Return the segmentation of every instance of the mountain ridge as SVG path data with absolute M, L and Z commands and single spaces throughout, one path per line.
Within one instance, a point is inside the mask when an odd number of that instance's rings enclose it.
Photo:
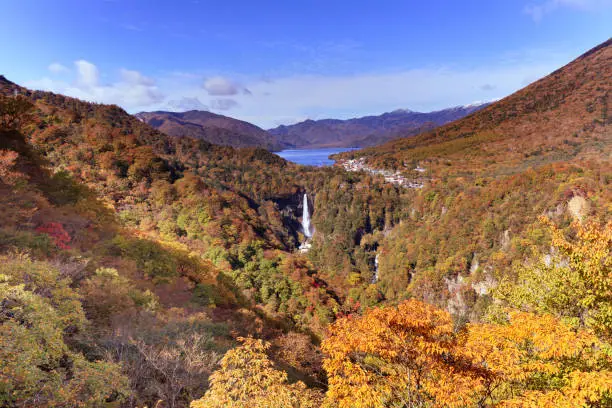
M 272 151 L 281 150 L 283 146 L 271 135 L 257 126 L 245 121 L 206 111 L 191 110 L 183 112 L 155 111 L 151 112 L 140 112 L 134 115 L 142 121 L 171 136 L 178 137 L 187 136 L 203 140 L 215 144 L 239 148 L 246 147 L 260 147 Z
M 431 112 L 417 112 L 407 109 L 398 109 L 378 115 L 371 115 L 343 120 L 339 119 L 332 119 L 308 120 L 291 125 L 282 125 L 267 131 L 277 137 L 280 142 L 296 148 L 335 147 L 366 147 L 379 144 L 403 135 L 415 135 L 466 116 L 488 106 L 489 102 L 481 104 L 458 106 Z

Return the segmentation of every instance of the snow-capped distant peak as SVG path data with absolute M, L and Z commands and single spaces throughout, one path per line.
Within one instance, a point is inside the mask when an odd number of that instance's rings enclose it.
M 485 101 L 475 101 L 469 104 L 460 106 L 462 108 L 468 108 L 481 107 L 479 106 L 490 104 L 498 101 L 502 98 L 495 98 Z
M 480 106 L 488 102 L 480 101 L 475 101 L 471 103 L 466 105 L 462 105 L 461 107 L 465 108 L 469 108 L 476 107 Z
M 413 113 L 415 112 L 409 109 L 397 109 L 395 111 L 394 109 L 391 113 Z

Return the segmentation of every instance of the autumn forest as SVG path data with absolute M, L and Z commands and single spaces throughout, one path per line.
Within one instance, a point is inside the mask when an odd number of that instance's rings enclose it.
M 612 407 L 612 40 L 608 40 L 550 75 L 461 119 L 414 136 L 336 155 L 337 166 L 313 167 L 291 163 L 261 147 L 233 148 L 194 138 L 167 135 L 115 105 L 93 103 L 50 92 L 31 90 L 0 77 L 0 407 L 174 407 L 328 408 Z M 381 172 L 396 172 L 419 188 L 388 181 Z M 313 237 L 304 232 L 304 199 L 308 204 Z M 366 170 L 348 171 L 341 165 L 352 160 L 361 162 Z

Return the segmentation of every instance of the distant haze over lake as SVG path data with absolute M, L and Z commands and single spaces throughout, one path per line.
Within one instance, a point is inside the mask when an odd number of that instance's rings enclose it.
M 298 164 L 321 167 L 322 166 L 329 166 L 334 164 L 334 160 L 329 159 L 329 156 L 334 154 L 353 150 L 357 150 L 357 148 L 320 148 L 316 149 L 297 149 L 285 150 L 275 153 L 287 160 Z

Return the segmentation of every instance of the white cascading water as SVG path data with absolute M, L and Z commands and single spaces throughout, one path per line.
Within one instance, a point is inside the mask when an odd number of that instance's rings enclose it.
M 375 270 L 371 283 L 377 283 L 379 276 L 378 270 L 379 264 L 379 254 L 377 253 L 375 257 L 374 263 L 375 265 Z
M 310 219 L 310 215 L 308 205 L 308 200 L 306 192 L 303 197 L 303 207 L 302 226 L 304 234 L 306 238 L 311 238 L 312 235 L 311 230 Z

